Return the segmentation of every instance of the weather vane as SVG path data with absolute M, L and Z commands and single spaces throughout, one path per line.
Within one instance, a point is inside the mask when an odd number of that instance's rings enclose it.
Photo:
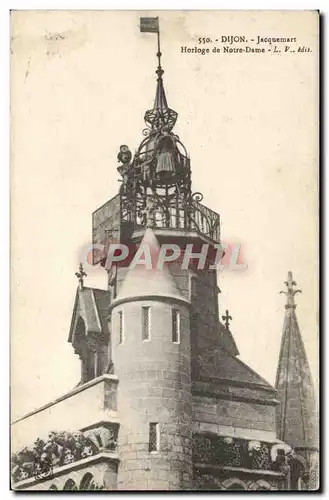
M 158 66 L 157 73 L 160 77 L 163 73 L 161 66 L 161 58 L 162 54 L 160 48 L 160 39 L 159 18 L 157 17 L 143 17 L 145 18 L 140 18 L 140 31 L 142 32 L 155 33 L 157 34 L 157 44 L 158 52 L 157 50 Z

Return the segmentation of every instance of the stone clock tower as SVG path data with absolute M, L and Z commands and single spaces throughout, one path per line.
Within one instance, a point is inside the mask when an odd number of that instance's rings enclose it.
M 81 377 L 77 386 L 63 396 L 13 423 L 16 446 L 12 459 L 12 474 L 14 490 L 247 490 L 280 490 L 310 488 L 310 482 L 301 462 L 315 453 L 309 421 L 312 410 L 308 379 L 300 384 L 300 373 L 307 363 L 297 367 L 295 358 L 305 355 L 297 333 L 293 303 L 288 303 L 286 325 L 278 372 L 277 390 L 242 361 L 231 330 L 229 311 L 223 317 L 219 312 L 217 274 L 216 266 L 221 256 L 220 216 L 202 204 L 202 194 L 192 190 L 191 162 L 185 147 L 175 131 L 178 114 L 169 107 L 164 89 L 158 18 L 142 18 L 140 30 L 156 33 L 158 41 L 155 100 L 152 109 L 147 110 L 144 117 L 146 125 L 141 142 L 134 155 L 126 144 L 121 144 L 117 157 L 121 184 L 118 194 L 93 213 L 93 262 L 101 264 L 108 277 L 108 287 L 104 290 L 85 286 L 83 265 L 76 274 L 79 282 L 75 298 L 68 339 L 81 361 Z M 144 252 L 149 251 L 151 265 L 144 259 L 134 260 Z M 284 367 L 295 352 L 287 374 Z M 301 406 L 297 397 L 299 390 L 305 400 Z M 299 429 L 291 430 L 298 415 Z M 293 297 L 292 284 L 289 280 L 289 298 Z M 292 453 L 293 446 L 298 448 L 298 457 Z M 289 393 L 295 402 L 286 397 L 290 380 Z
M 115 243 L 127 244 L 130 256 L 123 262 L 109 266 L 105 255 L 95 254 L 109 273 L 111 351 L 113 365 L 120 382 L 118 386 L 118 412 L 120 421 L 119 448 L 121 459 L 118 472 L 118 488 L 126 489 L 129 484 L 140 489 L 190 489 L 192 482 L 192 406 L 191 385 L 198 372 L 198 355 L 205 346 L 219 345 L 219 326 L 217 308 L 217 272 L 208 268 L 220 250 L 220 226 L 219 215 L 201 204 L 202 194 L 192 192 L 190 159 L 182 142 L 173 131 L 178 114 L 168 106 L 163 83 L 160 50 L 158 60 L 156 93 L 153 108 L 145 112 L 144 138 L 133 157 L 127 145 L 121 145 L 118 156 L 122 181 L 119 194 L 93 214 L 94 244 L 102 243 L 107 251 Z M 159 256 L 161 244 L 180 246 L 180 256 L 162 268 L 139 266 L 129 270 L 131 260 L 140 244 L 148 246 L 153 256 Z M 187 247 L 192 252 L 185 268 L 182 264 Z

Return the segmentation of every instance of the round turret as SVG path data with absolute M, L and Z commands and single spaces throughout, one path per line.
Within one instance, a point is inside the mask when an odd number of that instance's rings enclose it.
M 144 269 L 135 268 L 128 271 L 117 296 L 111 305 L 111 322 L 112 354 L 115 371 L 119 378 L 118 393 L 118 417 L 120 421 L 119 440 L 119 452 L 118 489 L 190 489 L 192 482 L 192 437 L 190 307 L 189 301 L 181 295 L 169 270 L 152 271 Z

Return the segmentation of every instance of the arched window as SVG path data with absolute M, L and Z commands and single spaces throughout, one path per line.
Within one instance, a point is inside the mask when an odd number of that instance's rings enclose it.
M 245 489 L 241 484 L 235 483 L 231 485 L 226 489 L 229 490 L 236 490 L 234 491 L 241 490 L 245 490 Z
M 81 481 L 79 490 L 84 491 L 93 490 L 95 489 L 95 485 L 93 475 L 90 473 L 86 473 L 83 477 Z
M 81 316 L 79 316 L 76 326 L 75 330 L 76 342 L 80 345 L 82 350 L 81 363 L 81 375 L 82 383 L 86 382 L 92 378 L 90 375 L 90 370 L 88 356 L 88 350 L 86 344 L 86 329 L 85 322 Z
M 251 485 L 250 484 L 248 490 L 265 490 L 263 491 L 271 490 L 271 484 L 267 481 L 260 479 L 262 480 L 258 480 Z
M 118 311 L 119 332 L 119 344 L 123 344 L 124 342 L 124 312 L 122 311 Z
M 223 489 L 228 490 L 233 490 L 238 491 L 247 490 L 247 487 L 245 483 L 239 479 L 237 478 L 232 478 L 225 480 L 222 484 Z
M 85 321 L 84 320 L 80 315 L 79 317 L 76 326 L 75 330 L 75 334 L 78 339 L 79 340 L 83 341 L 85 339 L 86 333 Z
M 66 491 L 74 491 L 78 490 L 76 483 L 71 479 L 68 479 L 65 484 L 63 490 Z
M 304 466 L 302 462 L 299 457 L 296 456 L 291 460 L 290 465 L 290 489 L 293 490 L 301 490 L 302 488 L 302 483 L 301 478 L 304 471 Z
M 149 306 L 142 306 L 142 339 L 143 341 L 148 340 L 150 340 L 150 329 L 151 315 L 151 311 Z
M 172 342 L 176 344 L 179 344 L 180 342 L 180 311 L 176 309 L 173 309 L 172 312 Z
M 103 373 L 103 357 L 102 348 L 96 345 L 96 349 L 92 349 L 87 342 L 86 331 L 86 327 L 84 319 L 80 316 L 79 316 L 76 327 L 76 337 L 79 343 L 82 347 L 81 348 L 82 353 L 81 358 L 81 371 L 82 383 L 87 382 L 99 376 Z
M 49 489 L 51 491 L 58 491 L 58 487 L 57 489 L 56 485 L 52 484 Z

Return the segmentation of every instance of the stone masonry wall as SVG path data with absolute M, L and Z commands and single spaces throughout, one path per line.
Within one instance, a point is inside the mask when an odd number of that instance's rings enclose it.
M 151 490 L 160 490 L 187 489 L 191 486 L 192 476 L 192 445 L 191 372 L 189 308 L 183 304 L 171 302 L 149 300 L 119 305 L 112 310 L 112 347 L 115 372 L 119 376 L 118 395 L 118 416 L 120 420 L 119 441 L 119 452 L 120 462 L 118 474 L 118 489 Z M 181 317 L 181 336 L 179 345 L 172 342 L 171 319 L 172 307 L 179 309 Z M 160 447 L 158 452 L 149 452 L 149 426 L 150 422 L 158 422 L 160 430 Z M 142 306 L 149 306 L 151 313 L 150 340 L 142 340 L 141 320 Z M 119 310 L 124 312 L 124 343 L 119 345 L 119 333 L 118 314 Z

